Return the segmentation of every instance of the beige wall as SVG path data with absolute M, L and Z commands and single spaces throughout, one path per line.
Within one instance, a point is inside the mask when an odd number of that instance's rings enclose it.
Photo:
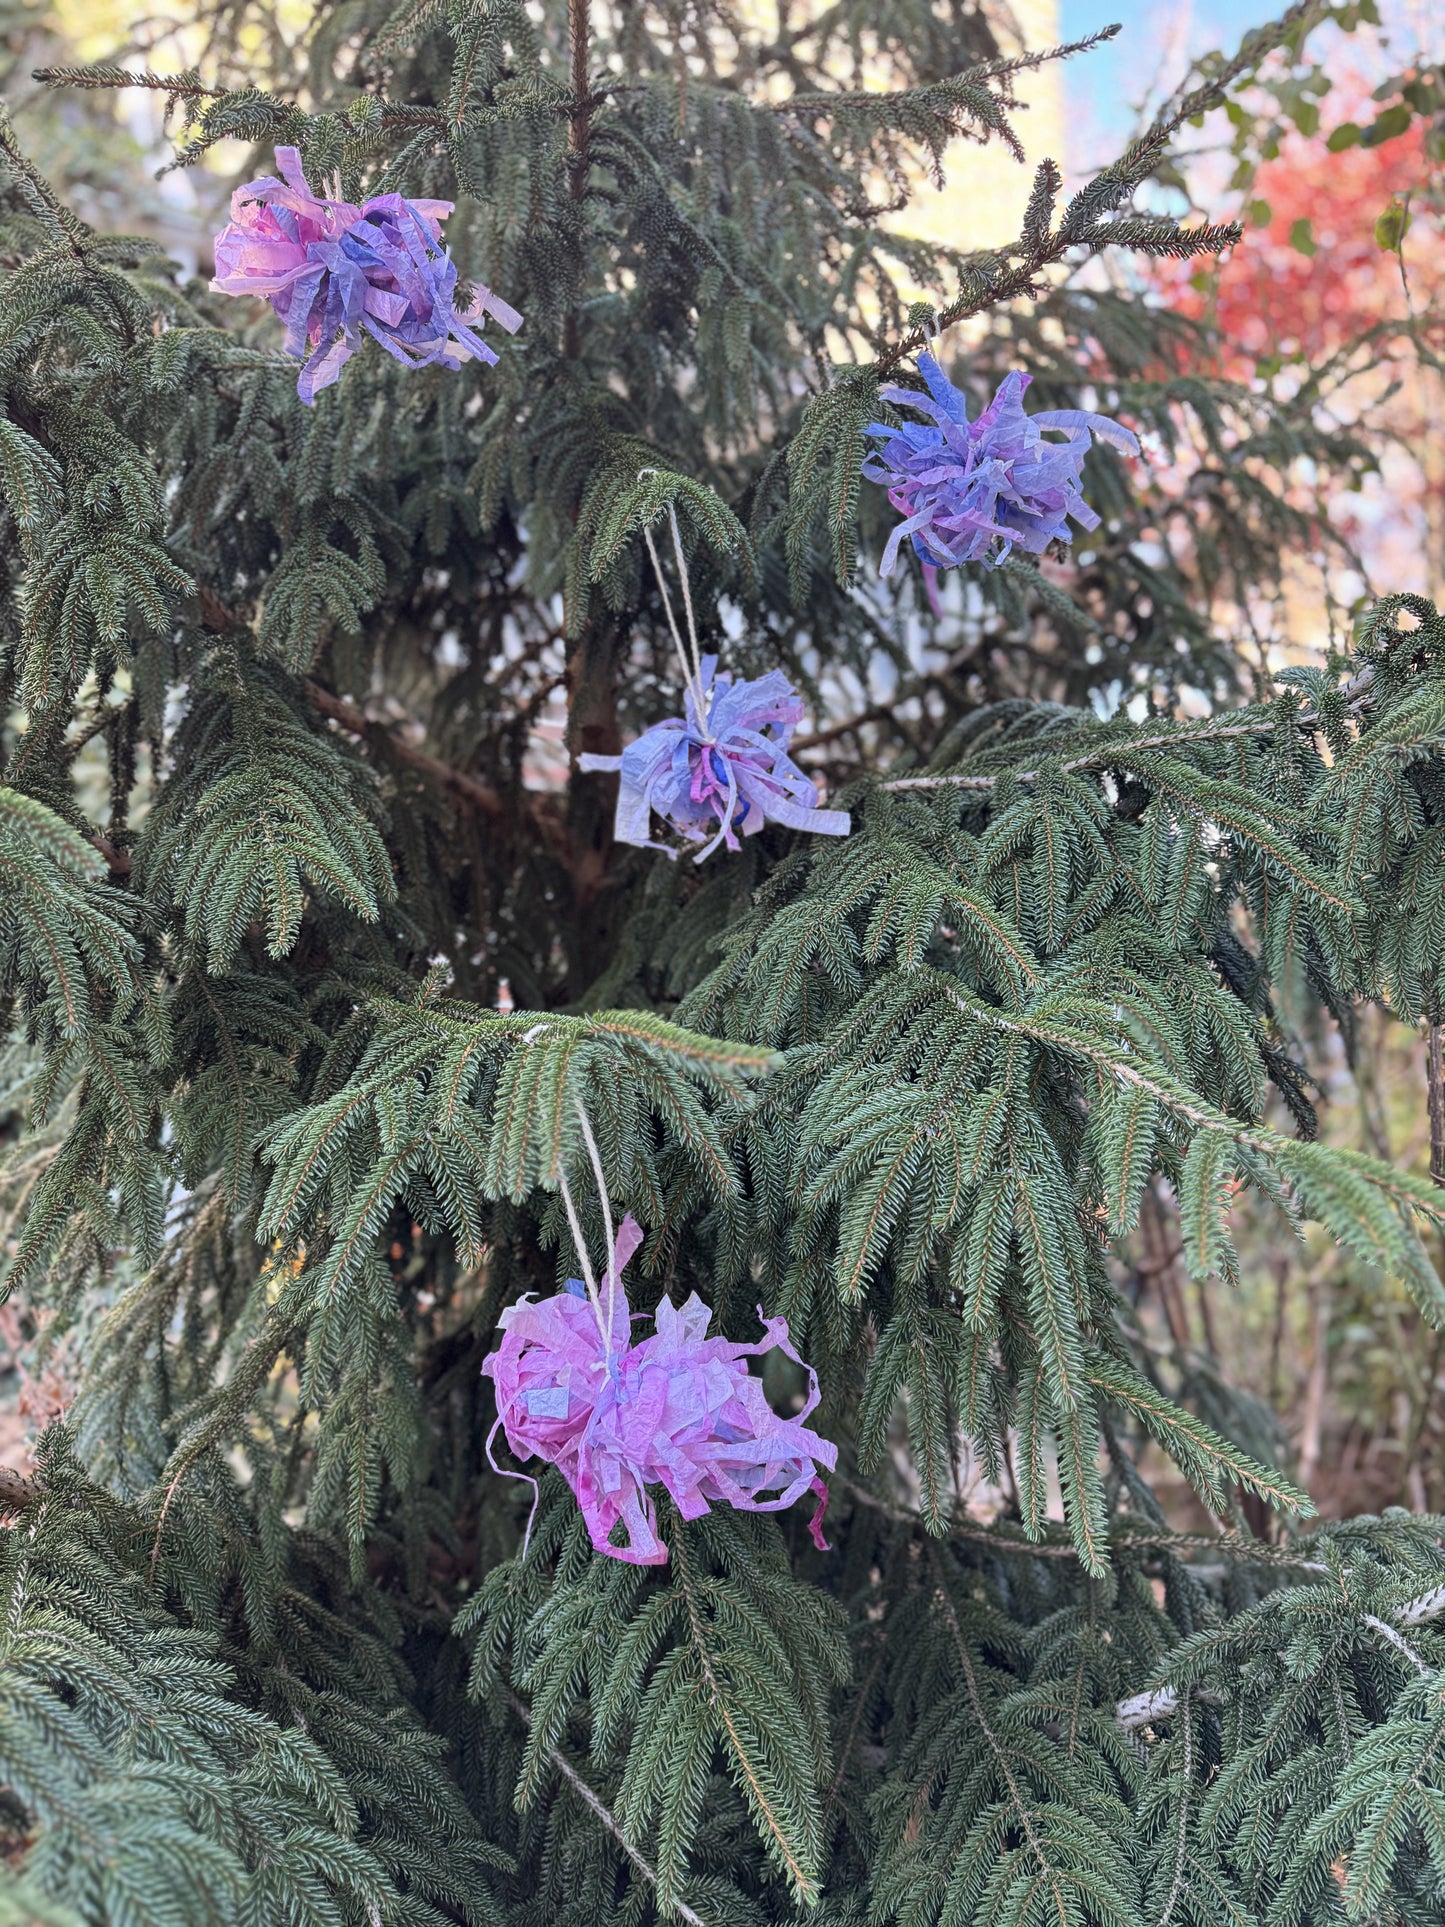
M 1020 165 L 996 139 L 983 148 L 966 141 L 954 142 L 945 159 L 945 186 L 940 192 L 925 184 L 898 225 L 908 232 L 955 247 L 974 248 L 997 246 L 1017 236 L 1036 164 L 1047 156 L 1066 168 L 1064 86 L 1062 63 L 1054 63 L 1019 80 L 1018 98 L 1028 106 L 1013 122 L 1025 149 L 1026 164 Z M 1010 13 L 1018 26 L 1026 51 L 1037 51 L 1056 45 L 1060 39 L 1058 0 L 1011 0 Z

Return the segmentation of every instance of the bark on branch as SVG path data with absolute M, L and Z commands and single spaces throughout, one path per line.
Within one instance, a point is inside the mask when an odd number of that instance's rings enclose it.
M 40 1496 L 42 1489 L 38 1482 L 9 1467 L 0 1466 L 0 1514 L 13 1515 L 20 1513 Z
M 373 721 L 353 704 L 308 678 L 304 685 L 308 700 L 318 712 L 335 721 L 349 733 L 363 739 L 376 738 L 385 741 L 387 753 L 400 763 L 419 770 L 475 808 L 490 816 L 501 816 L 505 806 L 498 792 L 482 779 L 446 764 L 414 746 L 382 724 Z

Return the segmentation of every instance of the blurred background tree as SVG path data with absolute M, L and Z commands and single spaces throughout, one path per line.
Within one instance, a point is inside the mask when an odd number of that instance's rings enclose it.
M 1376 465 L 1360 486 L 1331 492 L 1323 511 L 1350 554 L 1316 552 L 1326 578 L 1295 563 L 1269 649 L 1270 660 L 1307 660 L 1329 644 L 1322 603 L 1332 589 L 1346 602 L 1367 583 L 1403 582 L 1438 600 L 1445 578 L 1445 121 L 1445 35 L 1431 9 L 1395 4 L 1345 36 L 1328 24 L 1301 41 L 1296 58 L 1275 57 L 1202 133 L 1171 176 L 1175 207 L 1232 205 L 1246 230 L 1224 273 L 1163 263 L 1154 279 L 1173 308 L 1209 320 L 1211 352 L 1199 368 L 1250 382 L 1263 393 L 1309 396 L 1323 415 L 1370 437 Z M 1402 1504 L 1437 1510 L 1445 1500 L 1445 1391 L 1439 1346 L 1406 1303 L 1317 1242 L 1308 1250 L 1305 1293 L 1289 1289 L 1299 1256 L 1262 1240 L 1247 1243 L 1241 1292 L 1196 1305 L 1189 1339 L 1278 1414 L 1297 1453 L 1296 1467 L 1328 1517 Z M 1428 1045 L 1366 1007 L 1331 1057 L 1322 1112 L 1323 1136 L 1442 1174 L 1445 1150 L 1428 1114 Z M 1181 1306 L 1170 1331 L 1187 1329 Z

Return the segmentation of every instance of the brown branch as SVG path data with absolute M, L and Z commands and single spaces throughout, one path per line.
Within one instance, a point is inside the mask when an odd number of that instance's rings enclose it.
M 572 104 L 569 110 L 568 163 L 571 174 L 571 192 L 574 199 L 580 200 L 584 195 L 588 163 L 592 101 L 589 82 L 590 0 L 569 0 L 570 72 Z
M 1437 1185 L 1445 1186 L 1445 1025 L 1438 1020 L 1429 1024 L 1427 1050 L 1427 1075 L 1430 1140 L 1430 1176 Z
M 41 1496 L 43 1489 L 37 1481 L 26 1477 L 11 1467 L 0 1466 L 0 1513 L 13 1515 L 19 1513 Z
M 506 808 L 498 791 L 480 778 L 451 766 L 415 747 L 391 730 L 367 717 L 359 708 L 308 678 L 304 684 L 308 699 L 315 709 L 358 738 L 382 740 L 388 754 L 407 766 L 418 769 L 488 816 L 500 816 Z
M 959 648 L 939 667 L 921 672 L 901 682 L 890 697 L 842 721 L 825 726 L 810 734 L 794 738 L 790 746 L 790 753 L 815 750 L 842 738 L 872 722 L 886 720 L 905 704 L 926 696 L 931 690 L 947 684 L 970 670 L 983 650 L 996 644 L 997 638 L 988 637 Z
M 449 765 L 422 751 L 342 697 L 338 696 L 308 677 L 303 687 L 313 707 L 357 738 L 385 743 L 387 752 L 398 762 L 423 772 L 452 793 L 489 816 L 502 816 L 506 807 L 498 791 L 478 777 Z M 196 592 L 203 627 L 216 633 L 247 626 L 203 583 Z
M 591 115 L 594 102 L 589 86 L 590 0 L 568 0 L 571 103 L 568 109 L 568 168 L 571 199 L 580 206 L 585 197 L 588 177 Z M 563 323 L 562 355 L 569 360 L 577 360 L 581 352 L 581 333 L 578 307 L 575 302 L 568 306 Z M 585 275 L 585 259 L 579 266 L 579 290 Z
M 849 718 L 805 736 L 795 738 L 790 746 L 790 754 L 814 750 L 837 741 L 870 723 L 888 719 L 903 699 L 896 697 L 886 702 L 876 704 Z
M 119 847 L 99 831 L 86 832 L 86 839 L 103 857 L 113 877 L 127 877 L 132 873 L 133 860 L 129 852 Z
M 1184 1533 L 1168 1530 L 1140 1531 L 1130 1525 L 1110 1530 L 1108 1551 L 1170 1552 L 1182 1558 L 1193 1553 L 1208 1553 L 1212 1558 L 1325 1574 L 1327 1567 L 1285 1546 L 1224 1533 Z M 1024 1538 L 1021 1527 L 991 1525 L 959 1514 L 949 1518 L 943 1537 L 986 1545 L 1001 1556 L 1079 1560 L 1079 1554 L 1072 1542 L 1056 1537 L 1035 1541 Z M 838 1483 L 857 1501 L 901 1524 L 913 1525 L 932 1539 L 936 1537 L 919 1511 L 889 1500 L 852 1481 L 842 1480 Z M 1046 1530 L 1063 1532 L 1051 1523 Z
M 1059 261 L 1078 244 L 1070 242 L 1057 245 L 1040 252 L 989 285 L 977 297 L 963 296 L 940 312 L 930 326 L 915 328 L 882 354 L 876 364 L 876 374 L 880 379 L 890 374 L 902 363 L 930 344 L 935 335 L 974 315 L 1019 298 L 1037 298 L 1042 293 L 1036 278 L 1043 269 Z

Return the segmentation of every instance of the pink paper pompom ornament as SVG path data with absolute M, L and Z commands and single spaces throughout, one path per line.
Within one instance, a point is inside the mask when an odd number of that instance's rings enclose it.
M 808 1400 L 794 1419 L 775 1414 L 745 1361 L 777 1348 L 801 1366 L 784 1318 L 764 1319 L 764 1337 L 751 1345 L 706 1335 L 711 1311 L 694 1292 L 680 1308 L 665 1300 L 657 1310 L 653 1335 L 634 1345 L 621 1272 L 644 1235 L 629 1214 L 618 1231 L 602 1293 L 592 1281 L 569 1280 L 566 1290 L 542 1301 L 521 1301 L 502 1314 L 504 1337 L 482 1368 L 494 1383 L 499 1414 L 488 1440 L 488 1457 L 499 1426 L 518 1460 L 538 1457 L 558 1466 L 576 1496 L 596 1552 L 637 1565 L 663 1564 L 669 1552 L 658 1536 L 651 1486 L 662 1485 L 685 1519 L 697 1518 L 717 1502 L 748 1511 L 783 1511 L 810 1489 L 819 1499 L 809 1527 L 816 1547 L 828 1549 L 821 1529 L 829 1492 L 816 1467 L 835 1468 L 838 1449 L 804 1424 L 820 1399 L 817 1377 L 810 1367 Z M 626 1531 L 625 1544 L 611 1543 L 619 1521 Z
M 382 194 L 359 205 L 315 194 L 308 185 L 297 149 L 282 146 L 275 151 L 282 178 L 260 177 L 232 193 L 230 223 L 216 236 L 214 290 L 233 295 L 258 295 L 268 300 L 286 325 L 285 352 L 305 361 L 296 385 L 300 399 L 309 405 L 319 390 L 333 383 L 366 334 L 409 367 L 438 363 L 455 368 L 470 359 L 494 364 L 499 358 L 473 327 L 489 314 L 511 333 L 520 328 L 522 316 L 488 289 L 478 285 L 465 309 L 455 307 L 456 269 L 441 240 L 441 223 L 453 210 L 454 203 Z

